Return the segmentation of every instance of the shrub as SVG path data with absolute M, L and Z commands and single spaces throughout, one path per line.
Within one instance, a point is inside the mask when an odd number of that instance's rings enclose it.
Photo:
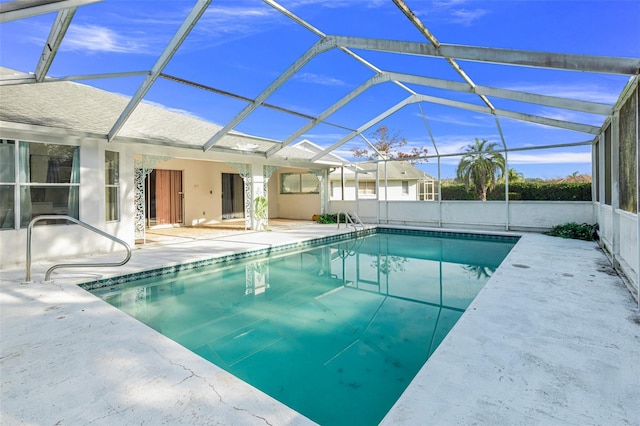
M 335 214 L 321 214 L 323 215 L 318 215 L 317 220 L 318 223 L 325 224 L 333 224 L 337 223 L 337 215 Z
M 554 201 L 591 201 L 591 182 L 567 183 L 534 182 L 528 181 L 523 182 L 514 182 L 509 184 L 509 194 L 510 200 Z M 472 188 L 467 192 L 463 184 L 448 184 L 442 186 L 442 200 L 476 200 L 475 194 Z M 505 199 L 505 185 L 502 183 L 496 185 L 494 189 L 487 194 L 487 199 L 497 201 Z
M 543 234 L 564 238 L 592 241 L 597 238 L 596 229 L 597 231 L 597 225 L 591 225 L 586 223 L 578 224 L 574 222 L 555 226 L 549 231 Z

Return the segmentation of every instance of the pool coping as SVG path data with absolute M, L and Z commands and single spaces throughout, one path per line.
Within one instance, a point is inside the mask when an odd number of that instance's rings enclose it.
M 522 237 L 387 416 L 382 424 L 459 424 L 478 423 L 541 424 L 562 422 L 600 424 L 623 423 L 640 417 L 639 407 L 633 403 L 638 390 L 640 349 L 640 320 L 631 296 L 619 277 L 608 273 L 606 256 L 593 243 L 522 233 L 503 233 Z M 2 344 L 0 348 L 2 424 L 55 422 L 110 424 L 174 423 L 311 424 L 308 420 L 114 308 L 74 284 L 97 275 L 59 272 L 54 285 L 20 285 L 24 270 L 0 270 Z M 141 266 L 148 261 L 172 263 L 180 256 L 203 258 L 214 249 L 226 255 L 234 251 L 213 241 L 136 251 L 133 255 Z M 259 245 L 273 245 L 289 238 L 297 241 L 314 239 L 316 228 L 219 239 L 238 249 Z M 49 264 L 34 264 L 33 275 L 42 274 Z M 326 227 L 316 233 L 339 234 Z M 575 324 L 588 324 L 588 328 L 575 330 Z M 508 315 L 504 311 L 504 300 L 509 300 Z M 113 270 L 99 274 L 106 278 Z
M 380 233 L 440 237 L 458 239 L 474 239 L 488 241 L 507 241 L 515 243 L 520 239 L 519 235 L 509 234 L 470 232 L 460 232 L 412 228 L 408 227 L 384 226 L 377 225 L 337 235 L 329 236 L 289 243 L 277 244 L 272 246 L 236 253 L 208 258 L 195 261 L 170 265 L 122 275 L 111 276 L 99 279 L 76 283 L 84 289 L 90 291 L 106 287 L 125 284 L 138 280 L 183 272 L 215 265 L 221 265 L 240 260 L 280 253 L 311 247 L 319 246 L 327 244 Z

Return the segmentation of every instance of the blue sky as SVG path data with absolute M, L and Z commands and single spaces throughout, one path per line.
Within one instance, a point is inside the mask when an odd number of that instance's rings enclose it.
M 607 56 L 640 57 L 640 1 L 527 1 L 405 0 L 408 5 L 441 43 Z M 253 99 L 275 79 L 319 38 L 261 1 L 214 1 L 163 72 Z M 79 8 L 49 74 L 56 77 L 150 69 L 195 2 L 191 1 L 135 1 L 109 0 Z M 350 1 L 284 0 L 279 3 L 326 34 L 425 42 L 424 38 L 391 1 Z M 457 61 L 476 84 L 612 104 L 628 80 L 626 76 L 580 73 Z M 315 116 L 372 76 L 374 72 L 336 48 L 316 57 L 266 100 L 271 104 Z M 423 112 L 441 154 L 462 151 L 475 137 L 501 143 L 495 117 L 428 103 L 410 105 L 380 123 L 400 132 L 411 146 L 426 146 L 432 154 L 436 153 L 424 123 Z M 244 102 L 159 79 L 144 99 L 223 125 L 245 106 Z M 56 14 L 48 14 L 0 25 L 0 65 L 29 73 L 34 70 Z M 575 172 L 591 174 L 589 147 L 514 152 L 509 155 L 510 166 L 530 177 L 558 178 Z M 327 120 L 349 129 L 357 128 L 409 95 L 391 82 L 371 88 Z M 457 81 L 462 79 L 443 59 L 355 50 L 358 55 L 382 69 Z M 508 147 L 520 147 L 578 142 L 594 138 L 590 135 L 502 118 L 500 124 Z M 308 120 L 261 107 L 235 129 L 248 133 L 283 140 Z M 491 98 L 495 107 L 600 126 L 605 117 Z M 139 77 L 82 81 L 100 88 L 131 96 L 143 79 Z M 350 131 L 323 123 L 302 137 L 327 147 Z M 458 158 L 442 159 L 442 177 L 453 177 Z M 483 105 L 478 96 L 448 93 L 447 98 Z M 365 143 L 358 137 L 339 149 L 338 154 L 350 158 L 350 148 Z M 442 90 L 408 85 L 425 95 L 442 96 Z M 436 175 L 436 163 L 434 159 L 420 168 Z M 368 138 L 379 125 L 364 133 Z

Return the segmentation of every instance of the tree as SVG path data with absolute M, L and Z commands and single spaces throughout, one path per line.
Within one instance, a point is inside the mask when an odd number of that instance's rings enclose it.
M 382 154 L 387 159 L 407 160 L 413 163 L 425 160 L 417 160 L 414 158 L 426 155 L 428 150 L 425 146 L 414 147 L 408 152 L 403 151 L 402 148 L 407 145 L 406 139 L 401 136 L 401 131 L 391 133 L 387 126 L 382 125 L 370 135 L 375 142 L 371 144 L 376 148 L 370 152 L 368 148 L 352 148 L 352 152 L 355 157 L 364 158 L 371 160 L 375 160 L 379 158 L 375 150 Z
M 513 168 L 509 168 L 508 171 L 508 179 L 510 183 L 513 182 L 521 182 L 525 181 L 525 177 L 523 173 L 519 172 L 515 169 Z M 505 178 L 506 177 L 502 176 L 499 181 L 501 183 L 505 182 Z
M 464 183 L 467 190 L 472 183 L 475 188 L 476 196 L 478 200 L 486 201 L 487 191 L 494 188 L 497 180 L 505 174 L 506 164 L 505 160 L 502 154 L 494 149 L 497 145 L 496 143 L 487 143 L 487 139 L 480 141 L 475 137 L 475 143 L 468 145 L 466 153 L 463 155 L 457 168 L 456 179 Z

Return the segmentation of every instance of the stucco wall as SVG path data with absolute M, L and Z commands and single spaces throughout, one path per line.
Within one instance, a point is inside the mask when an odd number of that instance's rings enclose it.
M 419 201 L 398 201 L 378 202 L 365 200 L 358 203 L 351 201 L 331 201 L 329 210 L 333 213 L 340 211 L 356 211 L 363 222 L 374 223 L 379 219 L 380 223 L 390 223 L 423 226 L 437 226 L 459 228 L 505 229 L 508 215 L 510 230 L 547 231 L 553 226 L 573 221 L 580 223 L 596 223 L 594 207 L 591 202 L 542 202 L 514 201 L 510 202 L 508 212 L 504 202 L 450 201 L 437 202 Z
M 191 226 L 214 224 L 222 221 L 222 173 L 229 173 L 238 174 L 237 170 L 223 163 L 181 159 L 177 159 L 156 163 L 155 169 L 176 170 L 181 170 L 183 174 L 184 212 L 184 225 Z
M 402 194 L 402 181 L 388 181 L 387 196 L 388 200 L 417 200 L 418 196 L 417 192 L 418 188 L 416 181 L 409 181 L 408 194 Z M 344 200 L 355 200 L 356 196 L 355 181 L 346 181 L 344 185 Z M 333 189 L 330 194 L 330 200 L 342 200 L 342 186 L 341 181 L 332 181 Z M 380 183 L 379 196 L 373 195 L 358 195 L 360 199 L 376 199 L 385 200 L 384 180 Z
M 132 158 L 127 155 L 127 147 L 115 143 L 107 145 L 98 141 L 89 139 L 82 142 L 80 153 L 80 200 L 79 219 L 84 222 L 123 240 L 132 246 L 134 245 L 133 208 L 133 193 L 134 171 Z M 46 225 L 34 226 L 32 234 L 32 261 L 51 258 L 68 258 L 71 262 L 74 256 L 87 253 L 101 253 L 124 249 L 118 244 L 78 225 Z M 120 180 L 121 212 L 120 221 L 105 223 L 105 201 L 104 150 L 120 152 Z M 17 230 L 9 229 L 0 231 L 0 267 L 9 267 L 24 263 L 26 259 L 27 228 Z M 76 141 L 70 141 L 60 138 L 48 137 L 47 142 L 66 145 L 77 145 Z M 34 142 L 44 142 L 41 140 L 30 140 Z
M 281 168 L 271 178 L 269 182 L 269 204 L 270 202 L 269 213 L 270 217 L 275 217 L 288 219 L 311 220 L 312 216 L 321 212 L 321 198 L 320 194 L 280 194 L 280 181 L 282 173 L 303 173 L 307 171 L 306 169 L 285 168 Z

